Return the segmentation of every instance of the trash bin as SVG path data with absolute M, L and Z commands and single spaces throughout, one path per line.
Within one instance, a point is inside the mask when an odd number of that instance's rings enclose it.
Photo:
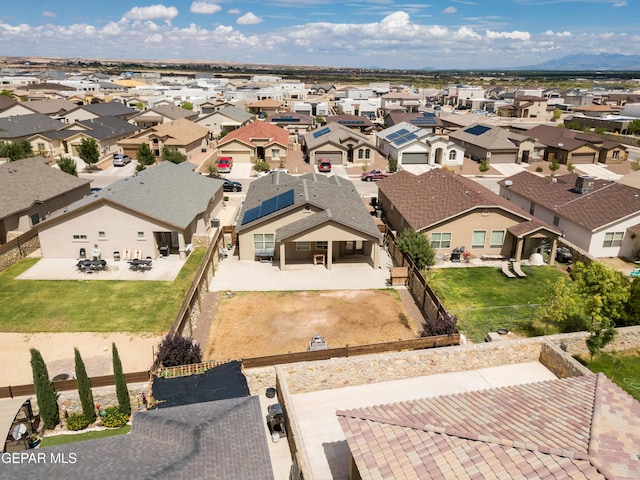
M 218 218 L 212 218 L 211 221 L 211 226 L 214 228 L 219 228 L 220 226 L 220 219 Z

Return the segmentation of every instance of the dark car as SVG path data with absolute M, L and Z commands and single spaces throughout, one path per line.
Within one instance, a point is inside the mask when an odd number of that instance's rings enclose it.
M 559 247 L 556 251 L 556 261 L 560 262 L 561 263 L 571 263 L 572 259 L 572 254 L 570 250 L 566 247 Z
M 239 182 L 226 179 L 224 179 L 223 190 L 223 191 L 228 192 L 238 192 L 242 191 L 242 184 Z
M 318 171 L 320 172 L 324 172 L 326 173 L 331 172 L 332 166 L 331 161 L 325 159 L 321 159 L 319 162 L 318 167 Z
M 380 180 L 389 176 L 393 175 L 393 172 L 386 172 L 379 170 L 375 169 L 368 172 L 364 172 L 361 177 L 361 181 L 375 181 Z

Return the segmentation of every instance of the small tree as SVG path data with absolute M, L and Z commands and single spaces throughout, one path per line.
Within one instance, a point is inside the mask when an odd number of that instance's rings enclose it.
M 129 393 L 125 377 L 123 371 L 122 365 L 116 345 L 112 342 L 112 356 L 113 368 L 118 404 L 118 408 L 121 413 L 128 416 L 131 414 L 131 410 Z
M 30 143 L 26 141 L 20 142 L 0 142 L 0 157 L 8 157 L 10 161 L 14 161 L 22 159 L 31 156 L 33 153 L 32 147 Z
M 173 163 L 178 164 L 182 163 L 186 160 L 186 156 L 180 152 L 175 148 L 167 147 L 169 146 L 164 146 L 162 152 L 162 156 L 163 160 L 172 162 Z
M 76 161 L 69 157 L 63 156 L 56 162 L 60 170 L 71 175 L 78 176 Z
M 200 347 L 192 338 L 179 335 L 175 335 L 167 334 L 158 346 L 158 361 L 165 367 L 184 365 L 198 363 L 202 362 L 202 355 Z
M 398 168 L 398 162 L 396 158 L 392 156 L 390 156 L 388 160 L 389 170 L 391 172 L 397 172 Z
M 35 391 L 41 419 L 47 429 L 53 429 L 59 422 L 59 411 L 57 401 L 57 395 L 54 389 L 53 384 L 50 379 L 46 365 L 39 351 L 34 348 L 30 349 L 31 357 L 31 364 Z
M 139 164 L 146 166 L 154 164 L 156 161 L 155 155 L 147 143 L 143 143 L 136 149 L 136 158 Z
M 77 147 L 78 151 L 78 155 L 85 163 L 89 169 L 93 168 L 98 161 L 100 156 L 98 145 L 96 141 L 92 138 L 83 138 L 79 146 Z
M 575 166 L 571 161 L 567 162 L 566 166 L 569 173 L 573 173 L 575 170 Z
M 140 111 L 141 111 L 145 109 L 144 103 L 139 101 L 137 103 L 136 101 L 135 108 Z
M 181 107 L 186 110 L 192 111 L 194 107 L 194 106 L 191 102 L 185 101 L 181 104 Z
M 264 172 L 269 171 L 271 167 L 269 163 L 263 160 L 259 160 L 261 161 L 258 161 L 254 164 L 253 169 L 257 172 Z
M 489 171 L 490 167 L 486 160 L 487 159 L 482 159 L 479 165 L 479 171 L 483 174 L 488 171 Z
M 560 119 L 562 114 L 561 110 L 557 109 L 554 109 L 553 114 L 553 121 L 556 122 Z
M 435 263 L 435 251 L 431 245 L 429 240 L 426 235 L 411 229 L 405 229 L 398 237 L 397 242 L 397 246 L 400 251 L 405 254 L 411 259 L 418 269 L 422 269 L 428 266 L 433 266 Z
M 221 178 L 221 175 L 218 167 L 215 163 L 211 162 L 207 165 L 207 173 L 209 177 L 214 178 Z
M 631 281 L 630 288 L 629 297 L 626 303 L 624 320 L 623 324 L 629 326 L 640 325 L 640 277 L 636 277 Z
M 576 304 L 574 293 L 565 279 L 561 279 L 554 283 L 547 281 L 543 296 L 546 305 L 541 308 L 541 315 L 546 324 L 555 325 L 558 329 L 562 331 L 567 322 L 576 315 L 577 311 L 577 302 Z
M 630 122 L 629 122 L 627 130 L 629 134 L 634 135 L 639 135 L 640 133 L 640 120 L 634 120 Z
M 79 397 L 82 405 L 83 414 L 90 424 L 96 420 L 96 415 L 93 397 L 89 379 L 86 370 L 85 365 L 82 359 L 78 348 L 74 348 L 75 356 L 75 370 Z
M 556 159 L 552 159 L 554 160 L 549 164 L 549 169 L 550 169 L 552 173 L 551 175 L 552 177 L 554 176 L 556 171 L 560 168 L 560 165 Z

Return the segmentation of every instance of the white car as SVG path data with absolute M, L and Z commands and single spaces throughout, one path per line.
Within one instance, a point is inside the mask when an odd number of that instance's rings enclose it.
M 288 174 L 289 173 L 288 169 L 284 168 L 276 168 L 268 171 L 258 172 L 257 177 L 260 178 L 268 175 L 272 173 L 280 171 Z
M 121 154 L 115 154 L 114 157 L 113 162 L 113 166 L 115 167 L 120 166 L 124 166 L 131 162 L 131 158 L 127 155 Z

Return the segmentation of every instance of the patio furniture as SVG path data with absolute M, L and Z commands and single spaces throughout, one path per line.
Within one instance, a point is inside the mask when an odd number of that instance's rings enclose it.
M 323 254 L 314 254 L 313 257 L 313 261 L 314 265 L 324 265 L 325 261 L 325 255 Z
M 129 261 L 128 260 L 130 270 L 135 271 L 140 271 L 142 272 L 150 270 L 152 267 L 152 259 L 134 259 Z
M 115 251 L 113 254 L 113 260 L 116 261 L 120 261 L 121 258 L 120 253 L 119 251 Z
M 509 266 L 509 262 L 505 261 L 504 260 L 501 264 L 501 269 L 503 274 L 508 278 L 516 278 L 516 275 L 512 272 L 510 271 Z
M 519 262 L 512 262 L 513 270 L 518 277 L 523 278 L 527 276 L 522 270 Z
M 76 267 L 78 270 L 84 273 L 91 273 L 103 270 L 105 270 L 107 266 L 106 260 L 95 259 L 89 260 L 90 259 L 85 259 L 77 262 Z

